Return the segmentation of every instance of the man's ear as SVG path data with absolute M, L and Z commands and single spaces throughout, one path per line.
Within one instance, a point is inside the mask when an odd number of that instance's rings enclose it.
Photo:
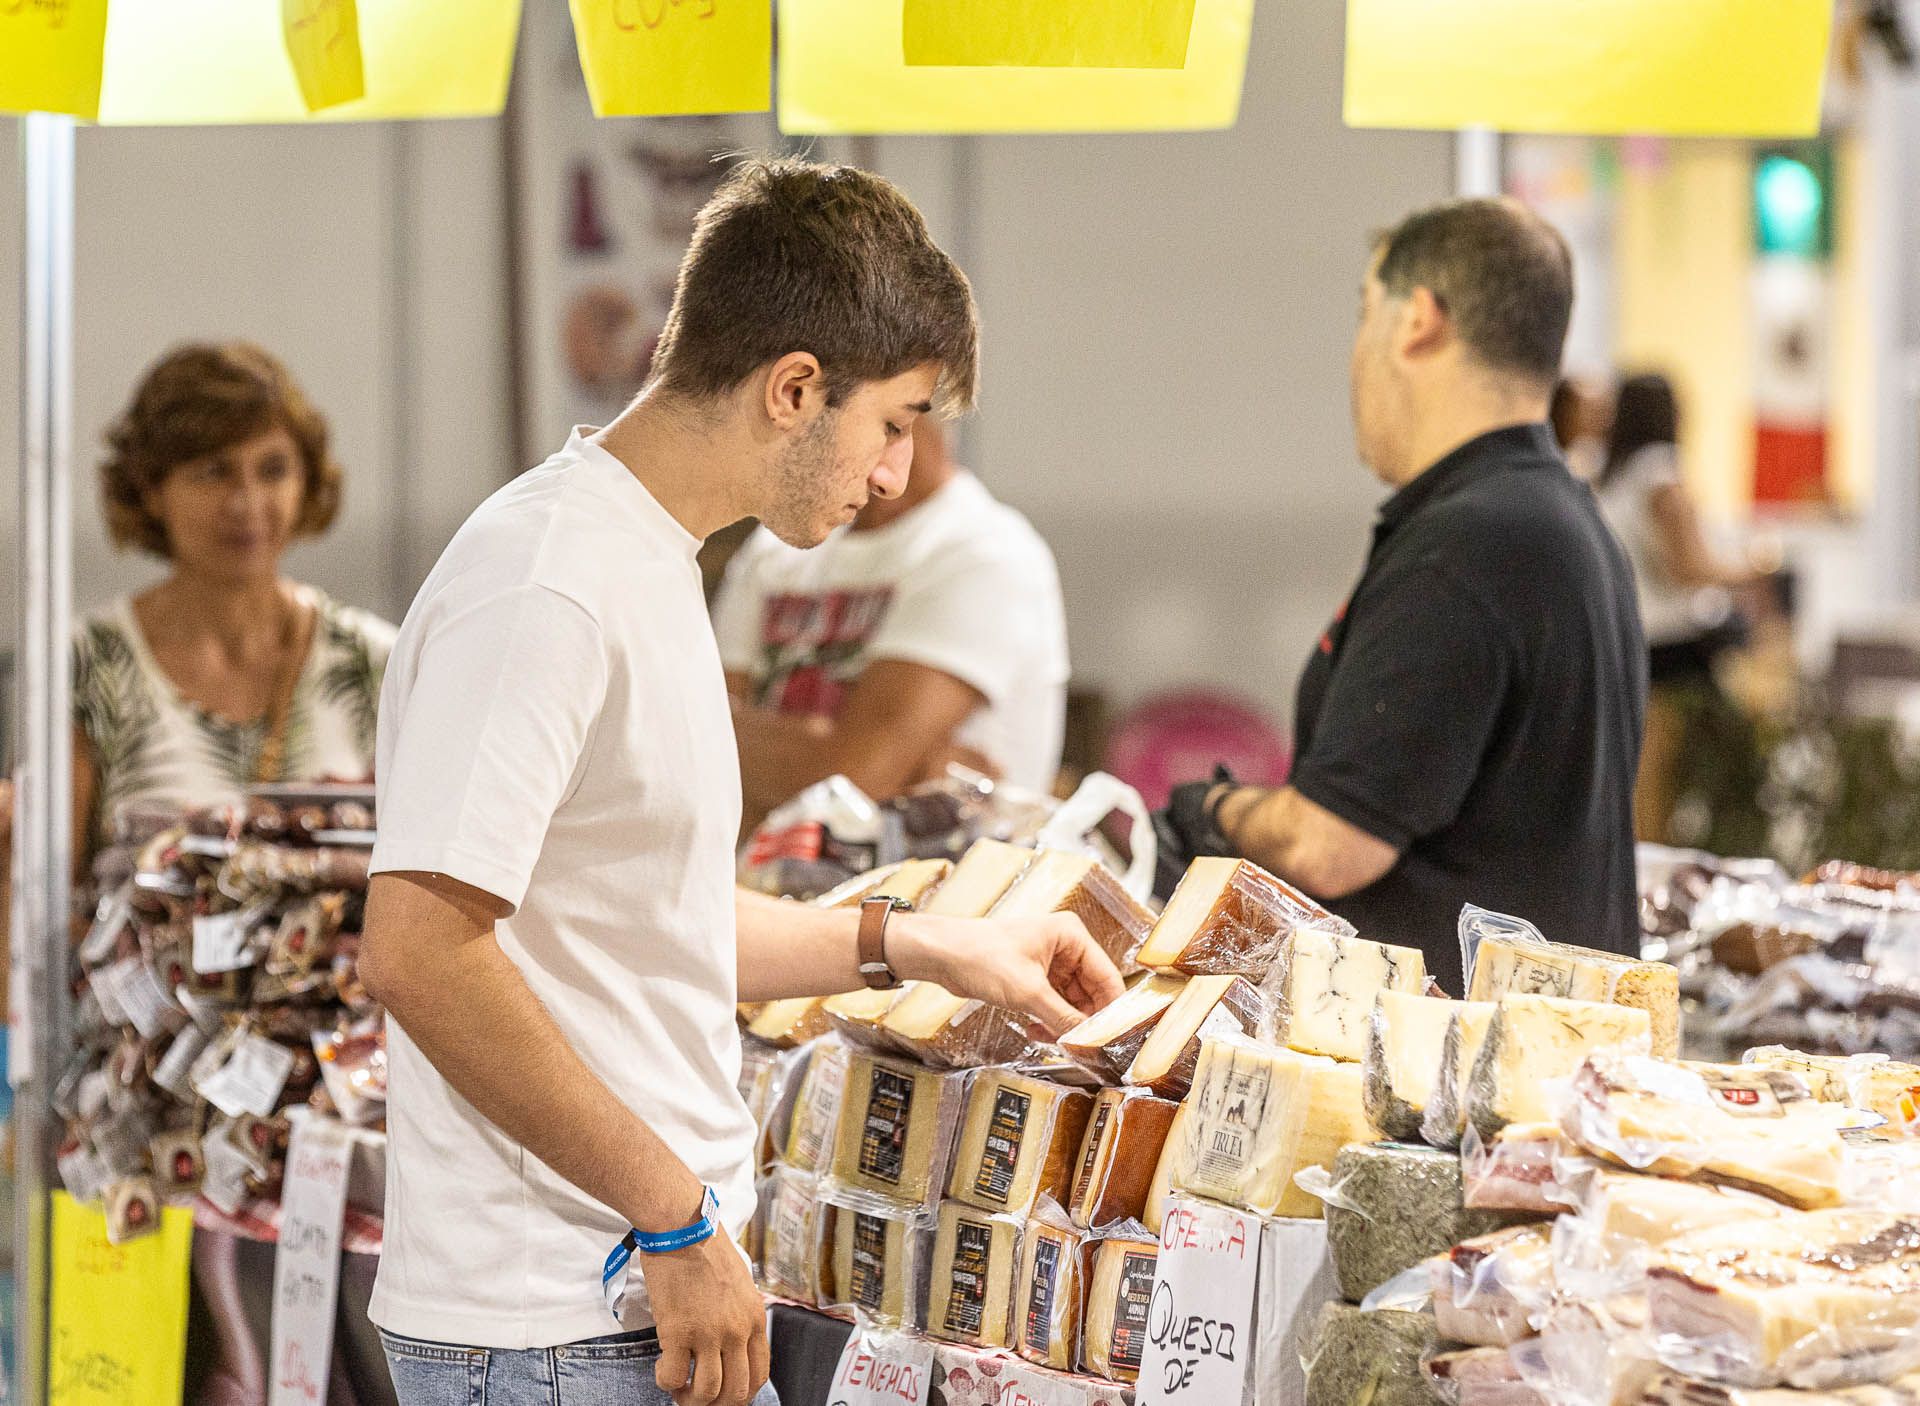
M 1429 355 L 1440 348 L 1451 334 L 1451 322 L 1443 306 L 1430 289 L 1424 286 L 1415 286 L 1403 301 L 1395 336 L 1396 350 L 1402 358 L 1415 359 Z
M 770 366 L 764 379 L 765 395 L 764 411 L 776 429 L 791 430 L 811 420 L 825 405 L 826 387 L 823 369 L 815 356 L 808 352 L 793 352 L 782 357 Z

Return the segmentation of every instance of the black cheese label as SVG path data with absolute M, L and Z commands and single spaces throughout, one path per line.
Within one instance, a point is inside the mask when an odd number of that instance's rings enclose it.
M 1112 1102 L 1103 1100 L 1098 1105 L 1093 1122 L 1086 1137 L 1085 1148 L 1076 1177 L 1070 1204 L 1085 1215 L 1090 1213 L 1087 1203 L 1096 1166 L 1098 1162 L 1102 1139 L 1113 1109 Z
M 886 1283 L 887 1224 L 881 1217 L 863 1213 L 856 1213 L 852 1239 L 852 1256 L 850 1296 L 853 1303 L 870 1311 L 879 1311 L 883 1305 Z
M 1024 1343 L 1030 1351 L 1045 1355 L 1051 1353 L 1053 1334 L 1053 1307 L 1056 1299 L 1061 1262 L 1062 1242 L 1050 1236 L 1042 1235 L 1036 1239 L 1033 1277 L 1029 1287 L 1027 1314 L 1023 1328 Z
M 915 1082 L 912 1076 L 876 1065 L 873 1072 L 861 1140 L 858 1168 L 861 1174 L 895 1186 L 900 1184 L 903 1174 Z
M 974 1192 L 981 1197 L 1004 1206 L 1010 1197 L 1032 1100 L 1030 1096 L 1002 1086 L 996 1093 L 982 1158 L 975 1177 Z
M 1137 1372 L 1141 1364 L 1146 1337 L 1158 1255 L 1150 1251 L 1128 1252 L 1124 1255 L 1113 1329 L 1111 1359 L 1114 1366 L 1127 1368 Z
M 968 1337 L 978 1337 L 983 1328 L 984 1307 L 989 1289 L 993 1231 L 992 1226 L 963 1220 L 957 1226 L 944 1326 L 948 1332 Z

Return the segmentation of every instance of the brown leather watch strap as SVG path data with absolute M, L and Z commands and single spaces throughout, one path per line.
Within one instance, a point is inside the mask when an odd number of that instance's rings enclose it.
M 870 897 L 861 902 L 857 944 L 857 953 L 860 973 L 868 988 L 876 990 L 891 990 L 902 984 L 886 959 L 885 936 L 887 925 L 894 911 L 911 907 L 905 900 L 888 897 Z

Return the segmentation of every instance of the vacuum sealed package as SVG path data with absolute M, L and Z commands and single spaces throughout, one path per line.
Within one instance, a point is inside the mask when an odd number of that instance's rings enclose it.
M 1582 1301 L 1597 1302 L 1643 1291 L 1651 1252 L 1674 1239 L 1718 1226 L 1776 1218 L 1789 1213 L 1781 1204 L 1755 1194 L 1724 1186 L 1596 1168 L 1576 1179 L 1570 1190 L 1574 1204 L 1553 1226 L 1556 1279 L 1561 1290 Z
M 362 1127 L 384 1120 L 387 1102 L 387 1058 L 385 1021 L 381 1016 L 371 1016 L 310 1037 L 320 1073 L 335 1112 L 343 1121 Z
M 823 1170 L 833 1153 L 845 1093 L 848 1064 L 848 1049 L 838 1041 L 824 1040 L 814 1043 L 792 1110 L 782 1157 L 789 1166 L 812 1174 Z
M 1266 1006 L 1256 987 L 1244 977 L 1232 975 L 1190 977 L 1149 1033 L 1123 1076 L 1126 1084 L 1146 1089 L 1157 1096 L 1178 1101 L 1190 1090 L 1201 1047 L 1207 1039 L 1256 1035 L 1263 1022 Z
M 1532 1213 L 1543 1216 L 1555 1216 L 1573 1203 L 1572 1181 L 1575 1176 L 1597 1164 L 1567 1136 L 1556 1122 L 1509 1124 L 1490 1139 L 1483 1139 L 1470 1126 L 1460 1149 L 1464 1203 L 1468 1208 Z
M 1156 1236 L 1162 1231 L 1167 1207 L 1173 1193 L 1173 1176 L 1186 1126 L 1192 1113 L 1191 1101 L 1184 1101 L 1176 1105 L 1161 1154 L 1149 1179 L 1144 1214 L 1139 1219 Z
M 1037 918 L 1056 912 L 1070 912 L 1081 919 L 1091 937 L 1125 975 L 1136 969 L 1135 955 L 1154 923 L 1153 914 L 1129 893 L 1120 880 L 1092 856 L 1065 850 L 1043 850 L 991 910 L 991 916 L 1003 919 Z
M 1242 974 L 1258 980 L 1266 975 L 1287 936 L 1299 927 L 1322 927 L 1351 934 L 1353 929 L 1298 891 L 1248 860 L 1202 856 L 1194 860 L 1170 897 L 1139 955 L 1140 964 L 1157 971 L 1195 975 Z
M 957 996 L 935 982 L 910 982 L 878 1021 L 878 1038 L 897 1051 L 939 1068 L 956 1069 L 1023 1063 L 1041 1058 L 1045 1041 L 1025 1014 L 974 999 Z
M 1845 1133 L 1842 1195 L 1847 1207 L 1920 1215 L 1920 1140 L 1909 1136 L 1885 1137 L 1873 1133 Z
M 1014 1292 L 1013 1334 L 1017 1353 L 1028 1360 L 1059 1371 L 1074 1371 L 1081 1336 L 1087 1289 L 1084 1232 L 1073 1224 L 1057 1201 L 1043 1197 L 1026 1226 Z
M 931 1406 L 1131 1406 L 1133 1393 L 1121 1384 L 1083 1375 L 1073 1376 L 1033 1367 L 1001 1350 L 976 1348 L 944 1341 L 935 1346 Z
M 1103 1089 L 1095 1098 L 1078 1158 L 1067 1206 L 1074 1223 L 1083 1228 L 1097 1228 L 1122 1220 L 1140 1220 L 1146 1215 L 1149 1190 L 1180 1104 L 1151 1096 L 1142 1089 Z
M 1882 1383 L 1812 1392 L 1781 1388 L 1754 1389 L 1704 1382 L 1674 1372 L 1664 1371 L 1655 1374 L 1632 1395 L 1622 1398 L 1624 1406 L 1920 1406 L 1920 1372 L 1906 1374 Z
M 1855 1109 L 1814 1100 L 1798 1076 L 1754 1066 L 1684 1065 L 1646 1058 L 1594 1055 L 1585 1060 L 1557 1101 L 1560 1126 L 1575 1143 L 1593 1155 L 1636 1170 L 1677 1177 L 1697 1176 L 1750 1190 L 1802 1209 L 1836 1207 L 1842 1202 L 1843 1129 L 1872 1119 Z
M 1019 1269 L 1022 1223 L 1014 1217 L 982 1210 L 957 1201 L 944 1201 L 939 1207 L 927 1301 L 925 1330 L 936 1337 L 972 1345 L 1003 1348 L 1011 1345 L 1011 1320 L 1014 1284 Z
M 1274 1040 L 1298 1051 L 1357 1063 L 1364 1058 L 1370 1022 L 1377 997 L 1383 990 L 1419 994 L 1427 988 L 1424 955 L 1416 949 L 1386 945 L 1326 928 L 1297 928 L 1283 942 L 1260 989 L 1271 1007 Z
M 1549 1083 L 1570 1077 L 1591 1052 L 1610 1050 L 1645 1055 L 1650 1049 L 1650 1020 L 1645 1010 L 1617 1005 L 1533 995 L 1501 996 L 1466 1084 L 1467 1118 L 1484 1140 L 1508 1124 L 1551 1121 L 1555 1112 L 1549 1101 Z
M 1434 1317 L 1442 1338 L 1475 1346 L 1507 1346 L 1533 1335 L 1531 1316 L 1544 1310 L 1552 1299 L 1555 1285 L 1552 1227 L 1546 1223 L 1513 1227 L 1467 1241 L 1427 1262 Z
M 1149 973 L 1134 980 L 1122 996 L 1063 1035 L 1058 1042 L 1065 1055 L 1106 1083 L 1118 1084 L 1165 1013 L 1187 985 L 1184 977 Z
M 822 1198 L 823 1243 L 831 1252 L 821 1277 L 819 1307 L 849 1311 L 866 1325 L 888 1330 L 915 1327 L 930 1264 L 933 1215 L 922 1207 L 906 1207 L 877 1196 L 831 1191 Z
M 832 1162 L 827 1170 L 828 1189 L 864 1191 L 912 1204 L 932 1205 L 945 1183 L 954 1136 L 964 1104 L 968 1073 L 939 1071 L 861 1051 L 850 1051 Z
M 1455 1022 L 1469 1004 L 1409 991 L 1382 991 L 1377 997 L 1369 1021 L 1363 1062 L 1368 1118 L 1384 1139 L 1417 1142 L 1440 1080 L 1441 1071 L 1451 1063 L 1457 1071 L 1461 1064 L 1457 1047 L 1450 1062 L 1447 1046 Z M 1470 1008 L 1490 1018 L 1492 1006 L 1481 1003 Z
M 1137 1379 L 1147 1337 L 1159 1248 L 1158 1236 L 1140 1224 L 1123 1222 L 1089 1238 L 1088 1296 L 1081 1362 L 1084 1369 L 1111 1380 L 1131 1382 Z
M 940 889 L 922 907 L 922 911 L 941 916 L 976 918 L 985 917 L 1035 860 L 1035 850 L 991 839 L 980 839 L 968 848 Z
M 1877 1382 L 1920 1368 L 1920 1219 L 1866 1211 L 1820 1210 L 1716 1227 L 1671 1241 L 1657 1252 L 1648 1271 L 1648 1311 L 1660 1361 L 1676 1371 L 1744 1387 L 1788 1386 L 1819 1390 Z
M 810 1174 L 777 1164 L 759 1186 L 764 1218 L 761 1271 L 761 1283 L 769 1294 L 810 1306 L 818 1304 L 822 1291 L 821 1268 L 829 1262 L 828 1248 L 823 1242 L 826 1220 L 817 1179 Z
M 781 999 L 765 1003 L 749 1020 L 746 1032 L 759 1042 L 782 1048 L 793 1048 L 824 1036 L 830 1028 L 820 997 L 802 997 Z
M 880 1051 L 903 1052 L 881 1029 L 884 1018 L 904 997 L 907 988 L 863 989 L 824 998 L 820 1005 L 829 1029 L 851 1044 Z
M 1617 1406 L 1635 1400 L 1660 1371 L 1648 1325 L 1644 1293 L 1582 1302 L 1563 1293 L 1546 1310 L 1533 1316 L 1536 1335 L 1505 1348 L 1512 1366 L 1549 1406 Z
M 1468 1131 L 1467 1096 L 1471 1073 L 1497 1008 L 1497 1003 L 1462 1001 L 1449 1014 L 1448 1026 L 1435 1069 L 1433 1085 L 1421 1120 L 1420 1139 L 1435 1147 L 1458 1148 Z
M 1475 1001 L 1494 1001 L 1509 994 L 1538 995 L 1624 1006 L 1647 1012 L 1652 1053 L 1667 1058 L 1678 1057 L 1680 1045 L 1679 974 L 1668 964 L 1546 941 L 1530 923 L 1468 905 L 1459 922 L 1464 970 L 1470 972 L 1467 997 Z
M 1090 1094 L 1000 1068 L 986 1068 L 973 1073 L 956 1142 L 947 1189 L 948 1196 L 986 1210 L 1025 1216 L 1042 1196 L 1061 1202 L 1069 1195 L 1077 1156 L 1084 1140 L 1093 1101 Z
M 1439 1341 L 1433 1316 L 1427 1313 L 1389 1309 L 1369 1310 L 1347 1304 L 1328 1304 L 1317 1320 L 1304 1355 L 1307 1406 L 1433 1406 L 1433 1398 L 1421 1368 L 1422 1361 L 1434 1351 Z
M 1438 1399 L 1448 1406 L 1550 1406 L 1547 1402 L 1525 1379 L 1506 1346 L 1472 1348 L 1436 1354 L 1427 1358 L 1420 1366 Z
M 1878 1115 L 1892 1132 L 1920 1136 L 1920 1066 L 1892 1060 L 1883 1055 L 1871 1054 L 1840 1056 L 1809 1054 L 1776 1045 L 1748 1049 L 1742 1063 L 1792 1074 L 1804 1080 L 1812 1097 L 1824 1102 L 1845 1104 Z

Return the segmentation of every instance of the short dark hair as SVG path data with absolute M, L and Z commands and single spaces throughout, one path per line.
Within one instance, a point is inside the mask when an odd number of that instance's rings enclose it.
M 1390 296 L 1405 297 L 1417 287 L 1427 287 L 1444 310 L 1464 343 L 1481 362 L 1495 370 L 1519 375 L 1544 387 L 1552 384 L 1559 374 L 1571 312 L 1573 289 L 1572 259 L 1566 242 L 1552 225 L 1512 199 L 1456 199 L 1414 212 L 1378 239 L 1378 278 Z
M 172 555 L 164 524 L 148 507 L 148 496 L 179 465 L 221 452 L 276 427 L 285 428 L 296 444 L 304 475 L 304 497 L 294 536 L 319 536 L 333 523 L 341 505 L 343 474 L 331 452 L 328 426 L 283 363 L 266 350 L 245 341 L 185 344 L 170 351 L 147 370 L 126 410 L 107 432 L 108 455 L 100 465 L 103 505 L 109 536 L 116 547 L 137 549 L 165 559 Z
M 737 164 L 700 214 L 679 274 L 675 300 L 654 354 L 651 381 L 664 390 L 701 399 L 729 392 L 760 367 L 797 350 L 813 353 L 825 372 L 830 405 L 861 383 L 888 379 L 930 362 L 942 368 L 936 399 L 948 411 L 965 410 L 974 402 L 977 378 L 977 315 L 967 276 L 933 241 L 917 208 L 890 182 L 862 170 L 789 159 L 752 159 Z
M 1654 372 L 1625 378 L 1618 389 L 1606 460 L 1599 476 L 1600 484 L 1609 481 L 1641 450 L 1656 445 L 1676 445 L 1678 438 L 1678 406 L 1673 386 L 1666 376 Z

